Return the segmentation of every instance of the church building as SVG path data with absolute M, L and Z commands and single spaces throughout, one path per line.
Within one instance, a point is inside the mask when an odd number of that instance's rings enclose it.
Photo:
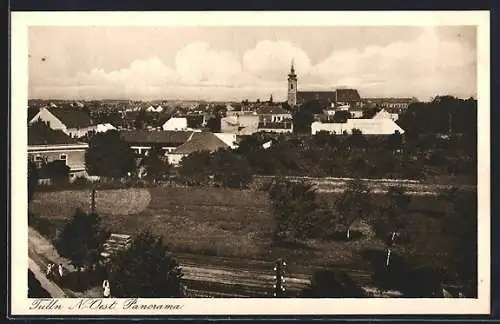
M 298 91 L 298 79 L 295 71 L 293 62 L 292 61 L 290 73 L 288 75 L 288 103 L 291 107 L 312 101 L 317 100 L 327 107 L 332 107 L 347 106 L 351 108 L 359 107 L 361 103 L 360 95 L 356 89 L 337 89 L 334 91 Z

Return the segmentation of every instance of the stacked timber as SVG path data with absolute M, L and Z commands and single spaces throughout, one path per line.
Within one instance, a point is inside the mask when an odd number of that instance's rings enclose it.
M 129 235 L 112 233 L 108 239 L 104 244 L 103 251 L 100 255 L 104 257 L 105 261 L 109 261 L 110 258 L 118 252 L 128 249 L 132 243 L 132 237 Z

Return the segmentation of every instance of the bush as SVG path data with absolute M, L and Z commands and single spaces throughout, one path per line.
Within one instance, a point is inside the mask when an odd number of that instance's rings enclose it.
M 371 264 L 374 273 L 372 277 L 378 288 L 383 291 L 392 290 L 400 291 L 404 297 L 413 298 L 422 298 L 441 297 L 441 283 L 444 276 L 440 271 L 428 266 L 415 267 L 404 258 L 393 252 L 390 257 L 389 266 L 386 266 L 386 251 L 368 249 L 362 252 L 362 257 Z
M 52 241 L 57 237 L 58 233 L 57 227 L 56 224 L 45 218 L 40 217 L 30 212 L 28 212 L 28 225 L 36 230 L 43 236 Z
M 301 297 L 312 298 L 360 298 L 365 297 L 365 293 L 363 289 L 343 271 L 321 270 L 317 270 L 313 275 L 310 286 L 301 292 Z

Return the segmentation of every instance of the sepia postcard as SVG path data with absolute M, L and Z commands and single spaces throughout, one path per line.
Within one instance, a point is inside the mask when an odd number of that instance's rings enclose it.
M 10 315 L 283 315 L 490 314 L 490 38 L 489 11 L 267 12 L 11 12 L 11 124 Z

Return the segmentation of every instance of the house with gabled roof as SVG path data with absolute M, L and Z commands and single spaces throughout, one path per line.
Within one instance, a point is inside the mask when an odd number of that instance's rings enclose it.
M 388 112 L 385 108 L 382 108 L 382 109 L 375 113 L 375 115 L 371 118 L 376 119 L 392 119 L 393 121 L 397 121 L 399 117 L 400 116 L 396 113 L 392 113 Z
M 72 109 L 52 108 L 42 107 L 39 111 L 29 122 L 31 124 L 40 121 L 45 122 L 52 130 L 60 130 L 71 137 L 75 138 L 79 138 L 83 137 L 92 131 L 95 131 L 97 126 L 93 122 L 90 116 L 85 111 L 78 109 Z
M 264 105 L 257 108 L 257 113 L 259 117 L 258 131 L 274 132 L 279 133 L 289 133 L 293 132 L 293 124 L 292 115 L 289 111 L 285 109 L 280 105 Z
M 36 122 L 28 125 L 28 159 L 33 162 L 39 167 L 43 164 L 57 160 L 62 160 L 69 167 L 70 177 L 70 181 L 75 179 L 80 176 L 86 176 L 85 157 L 85 153 L 88 148 L 88 144 L 79 141 L 69 136 L 61 130 L 57 130 L 51 129 L 45 122 Z
M 120 136 L 130 147 L 138 155 L 147 155 L 150 150 L 155 147 L 161 147 L 165 154 L 171 152 L 191 138 L 196 131 L 170 131 L 154 130 L 154 131 L 139 129 L 135 130 L 125 131 L 120 131 Z
M 169 163 L 175 166 L 179 165 L 182 159 L 192 153 L 196 152 L 207 151 L 212 153 L 220 149 L 226 149 L 231 147 L 214 134 L 210 132 L 196 132 L 189 140 L 172 151 L 167 154 L 168 160 Z
M 165 122 L 162 126 L 163 130 L 168 131 L 166 130 L 173 131 L 180 131 L 184 130 L 184 131 L 188 129 L 188 121 L 186 117 L 171 117 L 170 119 Z

